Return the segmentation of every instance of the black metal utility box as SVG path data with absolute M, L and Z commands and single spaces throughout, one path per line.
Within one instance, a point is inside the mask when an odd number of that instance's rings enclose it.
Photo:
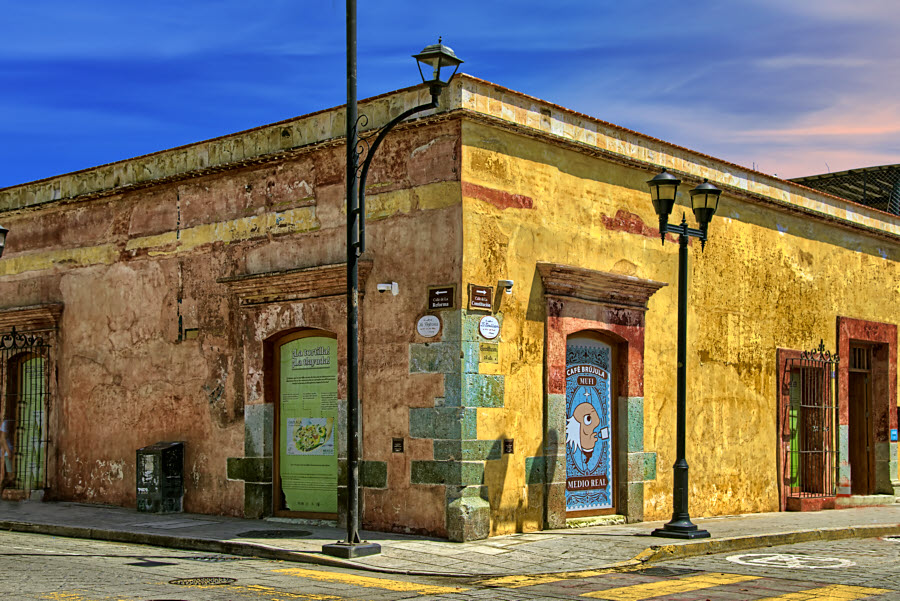
M 184 442 L 160 442 L 137 450 L 136 456 L 137 510 L 143 512 L 166 513 L 183 511 L 184 481 Z

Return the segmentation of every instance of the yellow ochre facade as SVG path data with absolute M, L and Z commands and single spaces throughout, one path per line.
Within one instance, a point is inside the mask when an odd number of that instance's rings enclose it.
M 723 191 L 705 248 L 694 238 L 688 248 L 687 439 L 690 514 L 695 517 L 891 502 L 900 491 L 897 463 L 897 330 L 900 314 L 900 218 L 658 140 L 462 74 L 441 95 L 441 106 L 388 135 L 367 183 L 368 242 L 361 269 L 362 524 L 367 528 L 432 534 L 457 540 L 578 525 L 668 519 L 672 513 L 676 409 L 677 238 L 669 233 L 663 245 L 646 181 L 665 168 L 683 181 L 670 222 L 695 224 L 687 192 L 706 178 Z M 43 491 L 45 498 L 137 505 L 135 450 L 158 440 L 185 441 L 185 510 L 255 517 L 274 515 L 342 522 L 343 514 L 295 512 L 281 490 L 298 476 L 285 471 L 287 453 L 299 453 L 278 429 L 284 407 L 273 362 L 281 346 L 301 335 L 337 339 L 334 442 L 336 503 L 346 500 L 345 400 L 346 280 L 343 108 L 337 108 L 161 153 L 0 190 L 0 223 L 12 230 L 0 266 L 0 329 L 40 333 L 47 345 L 49 405 L 43 425 L 44 478 L 30 487 L 7 486 L 7 499 Z M 360 103 L 375 129 L 428 95 L 413 87 Z M 6 403 L 0 410 L 23 423 L 25 409 Z M 110 424 L 126 424 L 125 432 L 109 441 Z M 452 297 L 449 305 L 432 302 L 435 289 Z M 389 281 L 398 284 L 398 294 L 378 292 Z M 816 460 L 801 459 L 800 448 L 816 452 Z

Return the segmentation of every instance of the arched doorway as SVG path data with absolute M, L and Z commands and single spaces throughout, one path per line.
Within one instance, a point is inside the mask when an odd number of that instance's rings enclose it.
M 274 513 L 278 516 L 335 519 L 338 511 L 337 487 L 338 483 L 338 363 L 336 334 L 316 329 L 303 329 L 280 336 L 274 340 L 272 363 L 275 407 L 274 424 Z
M 591 331 L 581 331 L 568 336 L 566 343 L 566 514 L 570 517 L 581 517 L 616 513 L 616 442 L 615 405 L 613 399 L 617 398 L 614 366 L 616 365 L 615 346 L 609 343 L 598 333 Z

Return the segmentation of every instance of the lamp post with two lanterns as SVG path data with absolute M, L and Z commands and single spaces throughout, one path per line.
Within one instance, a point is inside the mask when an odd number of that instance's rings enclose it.
M 716 211 L 721 191 L 706 180 L 690 191 L 692 209 L 700 229 L 689 228 L 684 215 L 679 225 L 668 224 L 669 217 L 674 207 L 678 187 L 682 181 L 664 170 L 646 183 L 650 186 L 652 203 L 659 219 L 659 229 L 663 244 L 668 233 L 677 234 L 679 243 L 678 301 L 677 334 L 677 391 L 676 460 L 673 466 L 673 515 L 671 521 L 651 532 L 654 536 L 685 539 L 705 538 L 710 536 L 708 531 L 700 529 L 691 521 L 688 509 L 688 466 L 685 455 L 686 401 L 686 367 L 688 248 L 689 238 L 694 237 L 699 239 L 703 250 L 707 241 L 708 225 Z
M 347 153 L 347 283 L 348 287 L 347 306 L 347 479 L 346 519 L 347 533 L 345 541 L 323 546 L 323 553 L 344 558 L 359 557 L 381 553 L 379 544 L 361 541 L 359 535 L 359 467 L 360 445 L 359 416 L 359 294 L 358 271 L 359 257 L 365 250 L 365 183 L 373 157 L 384 138 L 399 123 L 417 113 L 438 107 L 439 96 L 463 61 L 457 58 L 452 50 L 440 42 L 426 47 L 413 57 L 417 60 L 423 83 L 429 87 L 432 101 L 408 109 L 362 140 L 362 146 L 358 131 L 360 123 L 367 124 L 367 117 L 358 117 L 357 94 L 357 79 L 356 0 L 347 0 L 347 104 L 346 109 Z M 358 160 L 365 154 L 361 166 Z

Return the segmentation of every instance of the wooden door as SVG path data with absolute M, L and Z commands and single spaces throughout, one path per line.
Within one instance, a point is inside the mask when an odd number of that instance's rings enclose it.
M 849 372 L 848 392 L 849 412 L 849 455 L 851 471 L 851 495 L 869 495 L 874 493 L 874 462 L 874 428 L 872 408 L 871 377 L 869 371 L 868 348 L 851 348 L 851 366 Z

